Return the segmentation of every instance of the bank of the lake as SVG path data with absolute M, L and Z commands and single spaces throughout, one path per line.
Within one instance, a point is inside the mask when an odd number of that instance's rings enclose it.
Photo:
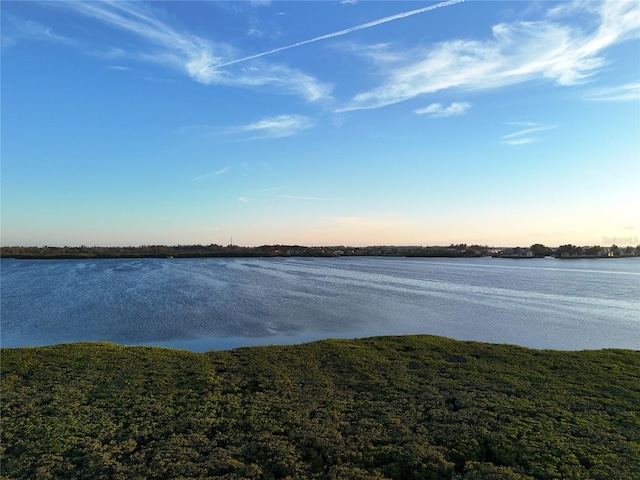
M 3 349 L 2 356 L 2 479 L 35 478 L 102 479 L 239 478 L 462 479 L 499 478 L 627 479 L 640 477 L 640 352 L 631 350 L 567 351 L 535 350 L 515 346 L 456 341 L 427 335 L 343 340 L 330 340 L 290 346 L 255 347 L 203 353 L 148 347 L 126 347 L 103 343 L 82 343 L 33 348 Z

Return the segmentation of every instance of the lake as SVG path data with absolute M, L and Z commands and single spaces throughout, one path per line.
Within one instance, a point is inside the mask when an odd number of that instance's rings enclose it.
M 326 338 L 353 338 L 380 335 L 432 334 L 463 340 L 516 344 L 528 347 L 571 350 L 610 348 L 640 349 L 640 258 L 561 260 L 550 258 L 540 259 L 356 257 L 318 258 L 268 258 L 33 260 L 1 259 L 1 338 L 3 347 L 35 346 L 80 341 L 103 341 L 135 345 L 154 345 L 202 351 L 252 345 L 298 343 Z

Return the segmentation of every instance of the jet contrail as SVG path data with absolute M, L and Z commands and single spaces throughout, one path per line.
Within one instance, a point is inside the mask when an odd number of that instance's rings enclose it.
M 430 11 L 438 8 L 445 7 L 466 1 L 467 0 L 449 0 L 437 4 L 406 12 L 397 14 L 356 26 L 310 39 L 274 49 L 269 51 L 256 54 L 216 65 L 212 68 L 219 68 L 246 61 L 304 45 L 315 42 L 347 34 L 364 29 L 372 27 L 395 20 Z

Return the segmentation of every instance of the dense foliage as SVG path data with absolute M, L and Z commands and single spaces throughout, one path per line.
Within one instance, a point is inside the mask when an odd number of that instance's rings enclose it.
M 389 479 L 623 479 L 640 478 L 640 352 L 617 350 L 570 352 L 532 350 L 513 346 L 460 342 L 426 335 L 348 340 L 329 340 L 295 346 L 258 347 L 205 353 L 93 343 L 2 350 L 2 478 L 145 479 L 256 478 Z

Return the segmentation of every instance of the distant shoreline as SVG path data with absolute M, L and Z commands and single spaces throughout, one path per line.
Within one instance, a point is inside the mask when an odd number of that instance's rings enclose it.
M 357 257 L 434 258 L 490 258 L 514 260 L 531 260 L 549 258 L 564 260 L 609 259 L 640 258 L 636 256 L 549 256 L 542 257 L 506 256 L 487 255 L 479 256 L 412 254 L 403 255 L 397 254 L 362 255 L 308 254 L 297 255 L 283 254 L 220 253 L 222 254 L 190 254 L 170 256 L 162 255 L 46 255 L 4 255 L 0 258 L 20 260 L 97 260 L 120 259 L 187 259 L 210 258 L 284 258 L 295 257 L 318 258 Z
M 547 247 L 541 244 L 535 244 L 529 247 L 493 247 L 461 244 L 446 246 L 369 246 L 365 247 L 333 246 L 268 245 L 254 247 L 243 247 L 230 244 L 226 246 L 212 245 L 178 245 L 174 246 L 154 245 L 131 247 L 102 247 L 98 246 L 64 247 L 32 247 L 12 246 L 0 248 L 0 258 L 29 259 L 91 259 L 142 258 L 218 258 L 303 257 L 343 257 L 366 256 L 370 257 L 449 258 L 466 258 L 487 257 L 511 259 L 526 259 L 552 257 L 563 259 L 622 258 L 640 256 L 640 247 L 612 247 L 563 245 L 556 248 Z

